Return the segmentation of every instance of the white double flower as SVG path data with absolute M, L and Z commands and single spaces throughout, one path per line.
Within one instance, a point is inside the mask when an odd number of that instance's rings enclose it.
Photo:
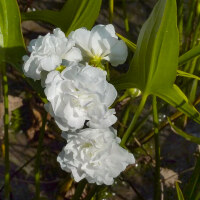
M 66 139 L 68 143 L 57 157 L 57 161 L 59 162 L 62 169 L 68 172 L 71 172 L 74 179 L 78 182 L 85 177 L 89 183 L 95 183 L 98 185 L 104 184 L 109 185 L 113 184 L 114 178 L 118 176 L 129 164 L 134 164 L 135 160 L 133 155 L 121 147 L 119 145 L 121 139 L 117 137 L 116 132 L 113 128 L 107 129 L 94 129 L 89 128 L 79 131 L 71 133 L 62 133 L 62 137 Z
M 66 38 L 64 33 L 59 29 L 54 29 L 53 34 L 48 34 L 44 36 L 40 36 L 35 40 L 31 41 L 28 49 L 31 54 L 23 57 L 24 62 L 23 69 L 26 76 L 36 80 L 41 80 L 42 86 L 45 87 L 45 93 L 49 102 L 45 105 L 46 110 L 53 116 L 57 124 L 62 131 L 69 131 L 62 133 L 63 137 L 67 140 L 67 144 L 59 155 L 57 159 L 64 171 L 71 172 L 76 181 L 86 178 L 91 183 L 111 185 L 116 177 L 126 168 L 126 166 L 135 162 L 134 156 L 124 149 L 119 146 L 120 140 L 116 134 L 116 130 L 110 127 L 116 122 L 115 110 L 110 108 L 117 96 L 117 92 L 113 85 L 107 82 L 106 78 L 107 74 L 103 69 L 106 62 L 110 62 L 112 66 L 116 66 L 125 62 L 128 54 L 127 47 L 123 41 L 118 39 L 115 33 L 114 27 L 111 25 L 97 25 L 90 31 L 84 28 L 77 29 L 69 35 L 69 39 Z M 90 128 L 78 130 L 87 126 Z
M 46 84 L 45 93 L 49 102 L 46 106 L 47 111 L 53 116 L 60 129 L 64 131 L 73 130 L 79 129 L 83 127 L 86 121 L 88 126 L 94 128 L 104 128 L 109 127 L 115 123 L 117 119 L 114 114 L 115 114 L 115 109 L 108 109 L 112 104 L 117 96 L 117 92 L 113 85 L 108 83 L 106 80 L 106 72 L 100 69 L 89 66 L 90 65 L 83 66 L 80 64 L 74 64 L 67 67 L 61 73 L 57 71 L 53 71 L 49 73 L 46 80 Z
M 78 62 L 82 60 L 82 56 L 80 50 L 77 48 L 73 46 L 75 46 L 75 42 L 73 40 L 69 39 L 69 40 L 66 38 L 64 33 L 58 28 L 53 30 L 53 34 L 48 34 L 44 36 L 40 36 L 36 39 L 31 41 L 28 47 L 28 51 L 31 53 L 30 56 L 25 56 L 23 57 L 24 63 L 23 69 L 26 76 L 31 78 L 35 80 L 39 80 L 41 79 L 41 75 L 46 74 L 45 72 L 49 72 L 53 70 L 54 70 L 61 65 L 62 65 L 63 61 L 74 62 Z
M 75 41 L 76 47 L 77 47 L 81 50 L 84 60 L 85 61 L 93 64 L 101 62 L 105 63 L 105 61 L 106 61 L 110 62 L 112 66 L 119 66 L 117 65 L 122 64 L 126 61 L 128 53 L 128 52 L 126 44 L 122 40 L 118 40 L 118 38 L 116 35 L 114 27 L 112 24 L 108 24 L 110 25 L 97 25 L 90 31 L 85 28 L 82 28 L 78 29 L 70 34 L 69 37 Z

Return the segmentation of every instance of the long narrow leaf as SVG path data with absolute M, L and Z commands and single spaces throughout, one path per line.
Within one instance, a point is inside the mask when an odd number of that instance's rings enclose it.
M 177 127 L 171 122 L 169 118 L 168 117 L 168 121 L 170 125 L 174 130 L 177 134 L 183 137 L 187 140 L 200 145 L 200 138 L 193 136 L 183 131 Z
M 179 58 L 179 65 L 181 65 L 194 58 L 195 57 L 200 55 L 200 46 L 196 46 L 198 47 L 195 47 L 190 50 L 181 56 Z
M 121 35 L 117 33 L 117 36 L 120 38 L 125 42 L 132 52 L 135 52 L 136 50 L 136 44 L 135 44 L 131 41 Z
M 162 92 L 157 91 L 155 94 L 170 104 L 174 107 L 176 108 L 185 114 L 190 117 L 198 123 L 200 123 L 200 115 L 199 113 L 191 103 L 189 103 L 187 98 L 184 94 L 178 87 L 179 86 L 173 85 L 173 87 L 165 90 L 165 92 L 161 91 Z
M 191 78 L 195 79 L 200 80 L 200 77 L 197 76 L 193 74 L 189 73 L 179 70 L 177 70 L 177 75 L 179 76 L 188 77 L 186 78 Z

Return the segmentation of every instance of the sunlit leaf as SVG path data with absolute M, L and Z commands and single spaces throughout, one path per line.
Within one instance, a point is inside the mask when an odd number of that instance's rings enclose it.
M 66 34 L 69 34 L 71 31 L 81 27 L 85 27 L 89 29 L 91 29 L 99 14 L 99 11 L 101 6 L 102 0 L 95 0 L 95 2 L 90 0 L 68 0 L 60 11 L 53 11 L 47 10 L 37 11 L 25 13 L 22 14 L 22 20 L 31 20 L 42 21 L 55 25 L 56 27 L 60 27 Z
M 150 16 L 143 26 L 140 33 L 138 38 L 136 50 L 134 55 L 128 72 L 113 82 L 118 89 L 137 88 L 141 90 L 143 94 L 148 95 L 153 94 L 158 96 L 166 101 L 173 106 L 192 118 L 200 124 L 200 115 L 198 111 L 189 103 L 187 98 L 180 89 L 176 86 L 174 84 L 177 74 L 178 61 L 179 49 L 179 42 L 177 24 L 177 16 L 176 1 L 172 0 L 160 0 L 156 5 L 153 10 Z
M 190 117 L 197 122 L 200 123 L 200 115 L 199 113 L 191 103 L 189 103 L 187 98 L 181 90 L 175 85 L 172 86 L 174 87 L 166 89 L 164 93 L 161 89 L 160 93 L 158 90 L 155 94 L 170 104 L 174 107 L 176 108 L 185 114 Z
M 125 82 L 133 85 L 137 85 L 138 88 L 144 92 L 150 94 L 151 92 L 161 88 L 167 88 L 172 87 L 176 77 L 176 72 L 178 64 L 179 45 L 177 25 L 176 18 L 176 2 L 172 0 L 160 0 L 156 5 L 153 10 L 150 16 L 143 26 L 140 33 L 137 43 L 137 47 L 132 61 L 128 72 L 123 78 L 120 82 Z
M 132 52 L 135 52 L 136 50 L 136 44 L 135 44 L 131 41 L 121 35 L 117 33 L 117 36 L 120 38 L 125 42 Z
M 20 19 L 20 15 L 18 7 L 17 2 L 16 0 L 1 0 L 0 3 L 0 61 L 7 62 L 12 63 L 10 64 L 15 64 L 20 62 L 22 57 L 25 53 L 25 48 L 21 30 Z M 21 68 L 18 69 L 21 71 Z
M 14 67 L 20 72 L 23 73 L 22 68 L 22 56 L 26 54 L 24 42 L 21 30 L 21 25 L 20 14 L 17 2 L 16 0 L 1 0 L 0 3 L 0 63 L 3 62 L 11 64 Z M 43 94 L 43 91 L 40 85 L 40 83 L 34 82 L 34 81 L 30 79 L 26 79 L 29 83 L 35 90 L 41 94 Z

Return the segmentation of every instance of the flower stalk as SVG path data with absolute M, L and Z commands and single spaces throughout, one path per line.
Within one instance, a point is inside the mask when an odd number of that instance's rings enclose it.
M 141 101 L 138 107 L 132 120 L 128 128 L 124 134 L 124 137 L 123 135 L 121 143 L 120 145 L 123 147 L 124 147 L 130 135 L 135 127 L 137 121 L 143 109 L 147 99 L 148 95 L 144 94 L 143 95 Z
M 114 5 L 114 0 L 109 0 L 109 23 L 112 23 L 113 19 Z
M 73 200 L 75 200 L 80 199 L 80 198 L 87 183 L 87 182 L 84 178 L 83 180 L 79 182 L 78 187 L 77 186 L 76 191 L 72 199 Z

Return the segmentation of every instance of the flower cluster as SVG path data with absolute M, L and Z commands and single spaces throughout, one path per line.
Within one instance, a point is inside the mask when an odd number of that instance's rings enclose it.
M 23 69 L 26 76 L 36 80 L 40 80 L 48 101 L 45 108 L 55 120 L 60 129 L 63 131 L 62 136 L 66 139 L 67 144 L 58 156 L 57 160 L 60 164 L 62 169 L 71 173 L 76 182 L 86 177 L 89 183 L 104 184 L 109 185 L 113 183 L 113 178 L 117 177 L 126 167 L 127 165 L 135 162 L 133 155 L 119 146 L 120 140 L 117 136 L 116 130 L 111 127 L 116 121 L 115 110 L 110 108 L 117 96 L 117 92 L 113 85 L 107 82 L 107 72 L 103 69 L 107 61 L 113 66 L 117 66 L 125 62 L 127 57 L 127 48 L 125 43 L 116 36 L 113 25 L 97 25 L 90 31 L 84 28 L 81 28 L 71 32 L 68 39 L 60 29 L 54 29 L 53 34 L 48 34 L 44 36 L 40 36 L 36 39 L 31 41 L 28 47 L 31 56 L 23 56 L 24 64 Z

